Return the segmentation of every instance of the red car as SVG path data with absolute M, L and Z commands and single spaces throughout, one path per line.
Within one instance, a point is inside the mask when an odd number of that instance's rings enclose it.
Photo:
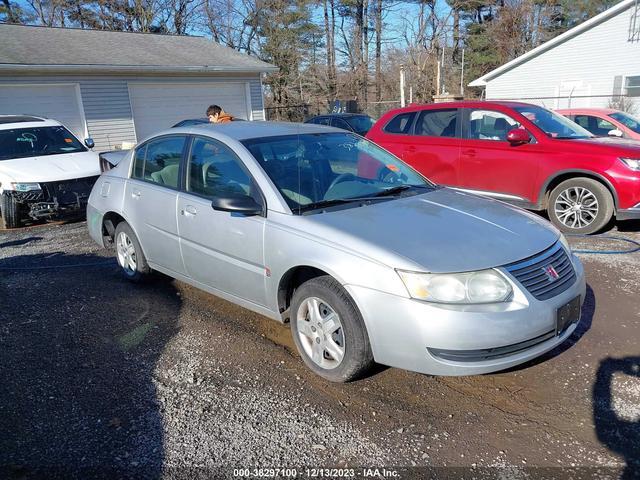
M 458 102 L 411 106 L 387 112 L 370 130 L 367 137 L 398 156 L 436 183 L 492 197 L 532 210 L 546 210 L 552 222 L 562 231 L 573 233 L 593 233 L 605 227 L 614 215 L 618 219 L 640 219 L 640 143 L 618 139 L 598 138 L 565 117 L 538 106 L 515 102 Z
M 589 131 L 596 136 L 612 136 L 640 140 L 640 120 L 630 114 L 618 110 L 602 108 L 575 108 L 573 109 L 567 109 L 557 110 L 557 112 L 565 116 Z

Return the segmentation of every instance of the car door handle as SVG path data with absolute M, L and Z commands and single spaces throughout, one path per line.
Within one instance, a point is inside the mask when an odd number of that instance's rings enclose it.
M 141 195 L 141 192 L 139 191 L 135 190 L 131 192 L 131 196 L 135 199 L 139 199 Z
M 189 216 L 191 217 L 196 215 L 197 214 L 197 210 L 194 206 L 190 205 L 187 205 L 182 211 L 181 209 L 181 214 L 185 216 Z
M 476 154 L 476 150 L 474 149 L 467 149 L 465 150 L 461 151 L 462 155 L 469 157 L 474 157 Z
M 416 147 L 414 146 L 407 146 L 405 149 L 406 152 L 411 153 L 415 152 L 416 151 Z

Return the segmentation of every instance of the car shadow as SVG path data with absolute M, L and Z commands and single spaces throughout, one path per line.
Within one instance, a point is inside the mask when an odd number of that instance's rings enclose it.
M 574 331 L 565 341 L 548 352 L 525 363 L 513 367 L 500 373 L 506 373 L 526 369 L 547 361 L 561 354 L 572 347 L 579 342 L 586 332 L 590 330 L 596 309 L 596 301 L 594 293 L 591 287 L 587 283 L 586 290 L 585 300 L 582 306 L 581 319 Z
M 592 392 L 593 410 L 593 417 L 597 439 L 610 450 L 623 457 L 626 463 L 624 470 L 620 478 L 627 480 L 640 478 L 640 412 L 638 412 L 638 396 L 640 390 L 622 387 L 615 388 L 616 379 L 625 376 L 635 378 L 640 383 L 640 355 L 631 357 L 617 358 L 608 357 L 600 362 Z M 626 393 L 630 398 L 622 398 Z
M 43 237 L 35 236 L 31 236 L 21 239 L 14 240 L 1 243 L 0 244 L 0 248 L 11 247 L 22 246 L 32 242 L 35 242 L 43 239 Z
M 0 396 L 0 478 L 84 478 L 98 476 L 105 478 L 159 478 L 162 472 L 163 456 L 163 422 L 154 380 L 154 369 L 167 343 L 177 332 L 181 300 L 172 282 L 157 279 L 146 285 L 131 284 L 122 278 L 112 259 L 96 255 L 71 255 L 53 252 L 0 259 L 0 383 L 3 392 Z
M 624 221 L 617 221 L 617 228 L 619 232 L 640 232 L 640 220 L 628 220 Z

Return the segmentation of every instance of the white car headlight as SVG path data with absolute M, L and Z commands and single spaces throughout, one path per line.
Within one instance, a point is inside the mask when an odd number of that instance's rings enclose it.
M 559 240 L 564 247 L 567 251 L 567 252 L 571 254 L 572 253 L 572 249 L 564 234 L 560 234 Z
M 412 272 L 398 270 L 398 273 L 412 298 L 437 303 L 464 304 L 496 303 L 506 301 L 512 295 L 512 288 L 508 281 L 499 273 L 492 269 L 473 272 L 446 274 L 439 274 Z
M 626 158 L 620 158 L 621 161 L 629 168 L 636 171 L 640 171 L 640 159 Z
M 24 192 L 41 190 L 39 183 L 19 183 L 13 182 L 12 185 L 15 191 Z

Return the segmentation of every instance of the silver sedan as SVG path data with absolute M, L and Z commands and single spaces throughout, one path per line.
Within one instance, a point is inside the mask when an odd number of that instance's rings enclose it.
M 539 356 L 566 340 L 576 328 L 585 296 L 584 270 L 561 234 L 544 219 L 502 203 L 433 184 L 396 157 L 359 136 L 336 129 L 311 125 L 243 122 L 220 125 L 197 125 L 164 131 L 142 142 L 114 168 L 103 173 L 93 188 L 87 211 L 90 235 L 102 246 L 114 246 L 124 277 L 137 282 L 156 270 L 283 323 L 288 321 L 302 360 L 316 373 L 331 381 L 345 382 L 364 375 L 374 362 L 428 374 L 445 375 L 481 374 L 508 368 Z

